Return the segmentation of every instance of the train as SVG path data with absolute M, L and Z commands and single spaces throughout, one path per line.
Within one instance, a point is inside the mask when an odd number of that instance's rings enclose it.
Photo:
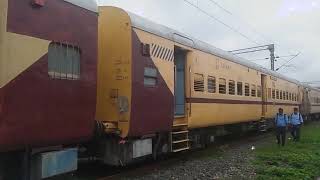
M 293 112 L 293 108 L 298 108 L 306 120 L 320 118 L 320 90 L 260 66 L 192 37 L 119 8 L 108 6 L 99 7 L 94 0 L 1 0 L 0 5 L 1 14 L 0 44 L 0 179 L 40 179 L 54 176 L 76 170 L 79 157 L 93 157 L 106 164 L 116 166 L 125 166 L 148 157 L 156 158 L 163 155 L 185 151 L 196 148 L 202 148 L 214 142 L 216 137 L 251 130 L 265 130 L 273 125 L 273 119 L 280 106 L 288 116 Z

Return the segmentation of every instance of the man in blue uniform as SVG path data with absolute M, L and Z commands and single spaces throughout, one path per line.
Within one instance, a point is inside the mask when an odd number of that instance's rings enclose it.
M 299 141 L 300 137 L 300 128 L 303 123 L 303 119 L 301 114 L 299 113 L 298 108 L 294 108 L 294 112 L 290 117 L 290 124 L 292 129 L 291 130 L 291 134 L 294 140 L 295 141 Z
M 283 113 L 283 109 L 281 108 L 279 108 L 279 114 L 278 112 L 275 118 L 276 130 L 276 134 L 278 145 L 282 144 L 283 147 L 285 145 L 286 135 L 286 128 L 288 124 L 288 119 L 287 115 Z

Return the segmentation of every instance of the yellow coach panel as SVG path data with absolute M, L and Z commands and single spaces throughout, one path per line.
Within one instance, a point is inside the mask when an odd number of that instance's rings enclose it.
M 0 3 L 0 14 L 1 12 L 0 21 L 0 81 L 0 88 L 4 86 L 33 64 L 48 52 L 48 46 L 50 42 L 46 40 L 41 39 L 9 32 L 7 32 L 7 20 L 8 0 L 2 0 Z
M 6 30 L 7 22 L 7 16 L 8 0 L 1 0 L 0 3 L 0 88 L 4 86 L 4 80 L 5 82 L 4 76 L 5 78 L 4 60 L 5 56 L 4 55 L 4 39 Z
M 187 97 L 192 102 L 187 104 L 189 124 L 189 128 L 196 128 L 235 123 L 251 121 L 256 120 L 260 120 L 262 115 L 262 97 L 244 96 L 244 84 L 249 83 L 250 85 L 261 86 L 261 73 L 256 70 L 251 69 L 233 62 L 222 59 L 213 55 L 194 50 L 193 52 L 190 52 L 187 61 L 190 68 L 188 76 L 188 81 L 186 89 L 187 93 Z M 197 75 L 203 76 L 204 82 L 204 91 L 195 91 L 193 83 Z M 219 93 L 219 81 L 220 77 L 226 81 L 226 94 Z M 213 93 L 208 91 L 208 78 L 215 78 L 215 92 Z M 235 95 L 230 95 L 228 85 L 229 81 L 235 82 Z M 242 95 L 237 95 L 236 86 L 237 82 L 242 82 Z M 200 103 L 196 102 L 198 101 L 203 101 Z
M 174 93 L 174 62 L 172 61 L 166 60 L 165 61 L 163 57 L 158 56 L 154 53 L 152 53 L 157 47 L 161 47 L 171 51 L 173 52 L 174 50 L 174 42 L 171 41 L 161 37 L 157 36 L 154 35 L 145 31 L 135 28 L 134 27 L 134 31 L 137 35 L 139 39 L 142 43 L 149 44 L 151 45 L 150 50 L 150 55 L 153 62 L 160 74 L 166 83 L 167 86 L 170 90 L 173 95 Z
M 126 12 L 118 8 L 112 7 L 100 7 L 99 10 L 98 40 L 99 46 L 98 51 L 98 64 L 97 97 L 96 120 L 108 123 L 109 122 L 113 123 L 120 129 L 122 138 L 123 137 L 127 136 L 129 127 L 131 102 L 132 60 L 132 30 L 130 18 Z
M 268 105 L 267 107 L 266 118 L 273 118 L 278 113 L 278 109 L 281 108 L 283 109 L 285 114 L 289 115 L 293 113 L 293 108 L 298 107 L 300 102 L 301 102 L 301 96 L 298 85 L 291 82 L 270 76 L 268 76 L 267 81 L 267 99 Z M 288 92 L 288 95 L 293 94 L 297 96 L 295 101 L 290 98 L 286 98 Z M 277 90 L 279 92 L 279 96 L 277 99 Z M 280 95 L 280 94 L 282 91 L 282 99 Z M 275 95 L 271 95 L 274 91 Z
M 320 113 L 320 92 L 319 90 L 315 90 L 311 89 L 311 91 L 309 93 L 309 98 L 311 103 L 310 112 L 311 114 Z

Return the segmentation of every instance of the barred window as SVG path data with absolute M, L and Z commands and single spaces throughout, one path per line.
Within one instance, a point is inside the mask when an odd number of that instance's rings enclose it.
M 292 93 L 289 93 L 289 100 L 292 101 Z
M 276 90 L 276 99 L 279 99 L 279 90 Z
M 235 95 L 235 81 L 231 80 L 229 80 L 229 94 L 231 95 Z
M 280 99 L 283 99 L 283 94 L 281 90 L 280 93 Z
M 219 81 L 219 93 L 222 94 L 226 94 L 226 80 L 222 78 L 220 78 Z
M 276 97 L 275 93 L 275 89 L 272 89 L 272 99 L 275 99 Z
M 147 86 L 152 87 L 156 86 L 157 82 L 157 70 L 155 68 L 145 67 L 144 70 L 144 85 Z
M 195 74 L 194 77 L 194 91 L 203 92 L 204 92 L 204 76 L 201 74 Z
M 242 96 L 243 94 L 243 83 L 241 82 L 237 82 L 237 95 L 238 95 Z
M 290 93 L 286 92 L 286 100 L 289 100 L 289 94 Z
M 81 53 L 79 48 L 75 46 L 71 45 L 53 42 L 49 44 L 48 53 L 48 74 L 51 78 L 56 79 L 77 80 L 81 79 L 80 78 L 80 59 Z
M 208 76 L 208 85 L 207 83 L 208 87 L 208 92 L 211 93 L 216 93 L 216 81 L 215 77 L 211 76 Z
M 251 95 L 252 97 L 256 97 L 256 85 L 252 85 L 251 88 Z
M 245 96 L 250 96 L 250 85 L 247 83 L 245 83 Z
M 257 97 L 261 97 L 262 95 L 262 91 L 261 86 L 257 86 Z

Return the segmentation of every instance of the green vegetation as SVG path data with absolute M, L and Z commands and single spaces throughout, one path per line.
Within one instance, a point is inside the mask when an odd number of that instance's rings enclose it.
M 273 144 L 268 143 L 258 148 L 256 152 L 256 157 L 253 163 L 256 167 L 257 179 L 291 179 L 314 179 L 320 175 L 320 123 L 312 123 L 302 128 L 302 134 L 300 142 L 294 142 L 291 140 L 288 141 L 285 147 L 280 147 L 274 143 L 276 141 L 270 140 Z M 288 137 L 292 137 L 289 134 Z

